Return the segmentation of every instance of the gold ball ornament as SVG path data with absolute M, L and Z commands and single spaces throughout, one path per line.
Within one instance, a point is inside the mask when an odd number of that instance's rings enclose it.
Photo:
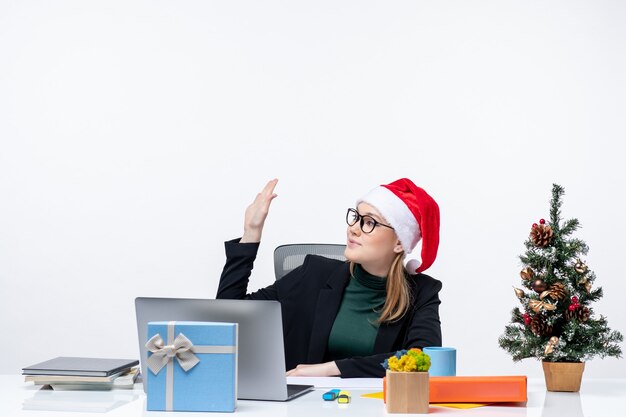
M 529 267 L 525 267 L 527 268 L 522 269 L 520 273 L 521 278 L 524 280 L 529 281 L 533 279 L 534 277 L 534 271 Z
M 518 288 L 515 288 L 514 286 L 514 290 L 517 297 L 521 299 L 524 295 L 524 291 Z
M 532 286 L 531 286 L 534 291 L 540 294 L 546 290 L 547 289 L 547 285 L 543 279 L 536 279 L 532 284 Z

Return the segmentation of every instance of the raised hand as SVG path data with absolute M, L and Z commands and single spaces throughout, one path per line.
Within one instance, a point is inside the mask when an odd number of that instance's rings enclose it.
M 278 196 L 273 192 L 279 179 L 273 179 L 268 182 L 260 193 L 256 197 L 254 201 L 248 206 L 245 212 L 244 228 L 244 232 L 240 242 L 245 243 L 260 242 L 264 224 L 268 214 L 270 205 L 273 199 Z

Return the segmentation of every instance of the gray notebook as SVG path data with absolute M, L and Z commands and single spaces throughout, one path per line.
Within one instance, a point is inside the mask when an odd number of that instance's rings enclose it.
M 139 360 L 129 359 L 95 358 L 73 357 L 58 357 L 53 359 L 23 368 L 22 369 L 22 375 L 60 375 L 83 376 L 109 376 L 115 374 L 139 364 Z

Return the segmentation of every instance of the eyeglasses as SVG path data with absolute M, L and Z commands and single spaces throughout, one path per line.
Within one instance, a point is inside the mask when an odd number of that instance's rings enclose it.
M 356 209 L 348 208 L 346 216 L 346 221 L 349 226 L 353 226 L 360 221 L 360 227 L 363 233 L 369 234 L 374 230 L 376 226 L 383 226 L 388 228 L 394 230 L 394 228 L 388 225 L 379 222 L 372 217 L 368 215 L 360 215 Z

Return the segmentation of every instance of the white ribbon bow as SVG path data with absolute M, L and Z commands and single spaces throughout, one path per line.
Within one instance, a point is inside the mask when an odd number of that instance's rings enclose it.
M 175 357 L 178 361 L 182 369 L 187 372 L 200 362 L 199 358 L 194 353 L 194 345 L 184 334 L 180 333 L 175 339 L 173 345 L 166 345 L 161 336 L 157 333 L 145 344 L 146 348 L 153 353 L 147 360 L 148 367 L 155 375 L 159 373 L 161 369 L 167 365 L 167 363 Z

